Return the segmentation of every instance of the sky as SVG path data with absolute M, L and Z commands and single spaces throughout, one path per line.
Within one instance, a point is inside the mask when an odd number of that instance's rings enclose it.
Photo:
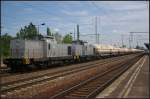
M 52 30 L 50 31 L 58 32 L 63 36 L 71 32 L 73 37 L 75 32 L 76 34 L 76 25 L 79 24 L 80 28 L 80 39 L 84 40 L 91 44 L 95 44 L 95 30 L 96 16 L 97 18 L 97 31 L 100 35 L 99 39 L 100 39 L 99 43 L 101 44 L 105 44 L 121 46 L 123 40 L 123 44 L 124 44 L 129 47 L 129 36 L 130 32 L 146 32 L 148 33 L 140 34 L 133 34 L 133 42 L 131 42 L 131 46 L 135 47 L 137 44 L 141 46 L 145 46 L 142 44 L 149 41 L 149 1 L 1 1 L 1 32 L 2 34 L 7 33 L 13 36 L 15 36 L 18 31 L 19 31 L 21 27 L 23 27 L 31 22 L 36 25 L 41 25 L 39 24 L 45 23 L 45 25 L 39 27 L 39 30 L 41 34 L 46 35 L 46 28 L 48 27 Z M 92 34 L 93 35 L 88 35 L 88 34 Z

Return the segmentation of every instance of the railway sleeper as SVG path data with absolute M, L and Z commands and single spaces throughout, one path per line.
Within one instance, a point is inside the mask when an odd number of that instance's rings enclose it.
M 82 88 L 75 91 L 90 91 L 95 89 L 95 87 L 86 88 L 88 87 L 84 88 Z
M 87 99 L 85 98 L 89 95 L 87 94 L 73 94 L 65 96 L 65 99 L 67 96 L 67 99 L 83 99 L 81 98 L 85 99 Z
M 70 94 L 66 96 L 64 96 L 70 99 L 71 98 L 80 97 L 84 97 L 84 98 L 89 95 L 86 93 L 87 94 L 82 94 L 72 93 Z M 70 97 L 68 97 L 68 96 L 69 96 Z
M 104 83 L 106 79 L 107 80 L 109 78 L 104 77 L 102 72 L 102 77 L 101 75 L 98 79 L 97 77 L 97 81 L 96 79 L 92 81 L 89 82 L 93 83 Z M 87 82 L 86 86 L 88 84 Z M 104 72 L 105 72 L 105 71 L 104 70 Z
M 81 97 L 77 97 L 71 96 L 65 96 L 65 99 L 82 99 Z M 84 97 L 83 97 L 83 99 L 86 99 Z
M 80 91 L 87 91 L 95 89 L 96 88 L 90 88 L 90 89 L 86 87 L 82 88 L 81 87 Z
M 73 92 L 74 93 L 88 93 L 92 91 L 90 90 L 81 90 Z M 93 88 L 92 90 L 94 90 Z M 71 92 L 71 94 L 72 94 L 72 93 Z
M 94 90 L 96 89 L 90 89 L 88 90 L 79 90 L 72 93 L 81 93 L 79 92 L 83 93 L 81 92 L 85 93 L 89 93 Z
M 95 82 L 93 84 L 93 82 L 89 84 L 85 85 L 86 88 L 87 86 L 89 87 L 92 86 L 90 87 L 94 86 L 92 87 L 103 84 L 104 82 L 105 81 L 100 82 L 102 81 L 99 81 Z M 84 87 L 84 86 L 83 86 L 83 87 Z
M 75 94 L 86 94 L 90 92 L 91 91 L 79 91 L 75 92 L 68 95 Z
M 95 85 L 91 84 L 93 85 L 89 85 L 85 87 L 91 88 L 95 88 L 99 86 L 100 85 Z
M 91 82 L 93 83 L 89 85 L 91 85 L 94 86 L 92 85 L 102 84 L 104 83 L 100 81 L 96 81 L 98 82 Z

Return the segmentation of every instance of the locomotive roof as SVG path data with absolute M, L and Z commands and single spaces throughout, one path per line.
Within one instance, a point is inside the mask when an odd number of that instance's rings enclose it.
M 81 40 L 80 40 L 74 40 L 76 41 L 72 41 L 72 43 L 77 44 L 85 45 L 83 44 L 88 42 L 86 42 Z

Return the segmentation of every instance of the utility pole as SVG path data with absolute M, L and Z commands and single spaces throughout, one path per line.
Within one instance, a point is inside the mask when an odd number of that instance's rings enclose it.
M 123 40 L 123 38 L 124 40 L 123 35 L 121 35 L 122 44 L 122 48 L 124 44 Z
M 131 44 L 130 35 L 129 38 L 129 47 L 131 50 Z
M 137 47 L 138 45 L 138 40 L 137 42 Z
M 79 41 L 79 25 L 77 23 L 77 41 Z
M 5 28 L 2 26 L 0 26 L 0 30 L 2 31 L 2 28 Z M 0 38 L 1 36 L 1 32 L 0 33 Z
M 98 39 L 97 34 L 97 15 L 95 18 L 95 33 L 96 39 L 95 37 L 96 41 L 96 45 L 98 42 L 98 41 L 97 37 Z
M 39 25 L 37 25 L 38 29 L 38 36 L 40 34 L 39 31 Z
M 133 34 L 147 34 L 149 32 L 130 32 L 130 38 L 131 36 L 130 41 L 130 43 L 132 42 L 133 44 Z M 132 44 L 130 44 L 130 45 L 131 45 Z
M 98 44 L 100 44 L 100 33 L 98 31 Z M 98 21 L 100 24 L 99 20 L 100 22 L 100 18 L 98 16 L 99 21 Z M 98 28 L 100 26 L 99 24 Z
M 98 44 L 100 43 L 100 39 L 99 41 L 100 34 L 98 32 Z
M 74 41 L 75 39 L 75 26 L 74 28 Z
M 118 48 L 119 46 L 119 42 L 117 42 Z

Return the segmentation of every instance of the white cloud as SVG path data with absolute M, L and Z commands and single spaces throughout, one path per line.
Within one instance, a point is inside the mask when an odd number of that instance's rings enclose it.
M 116 30 L 111 31 L 114 33 L 115 33 L 119 32 Z
M 148 2 L 144 1 L 139 1 L 141 2 L 135 1 L 94 1 L 96 2 L 91 2 L 93 3 L 99 7 L 102 7 L 107 9 L 116 10 L 136 10 L 143 9 L 148 7 Z
M 28 12 L 32 12 L 34 10 L 31 8 L 24 8 L 23 10 Z
M 148 23 L 149 19 L 148 10 L 146 9 L 147 10 L 143 10 L 129 11 L 123 12 L 125 11 L 119 12 L 115 12 L 108 14 L 110 15 L 105 15 L 101 16 L 101 25 L 104 27 L 115 27 L 119 28 L 118 27 L 124 30 L 125 30 L 125 29 L 130 31 L 132 29 L 130 28 L 141 27 L 146 28 L 148 27 Z
M 128 46 L 128 38 L 129 32 L 134 31 L 149 31 L 149 10 L 147 4 L 143 3 L 140 3 L 128 2 L 120 4 L 115 2 L 111 3 L 113 2 L 96 2 L 95 4 L 99 7 L 95 7 L 100 10 L 102 10 L 100 9 L 110 13 L 104 14 L 103 12 L 100 16 L 101 20 L 99 24 L 100 24 L 100 27 L 99 27 L 102 32 L 99 32 L 105 35 L 107 35 L 107 38 L 102 39 L 105 41 L 111 37 L 112 40 L 117 43 L 116 39 L 117 40 L 121 40 L 121 37 L 120 39 L 119 35 L 124 34 L 126 39 L 126 43 Z M 136 45 L 136 43 L 134 40 L 134 45 Z M 140 44 L 142 44 L 145 42 L 143 41 L 144 42 Z
M 72 11 L 62 10 L 61 12 L 66 15 L 71 16 L 87 16 L 88 15 L 88 11 L 83 10 L 81 11 Z
M 2 27 L 1 30 L 2 32 L 6 32 L 10 29 Z
M 59 29 L 58 28 L 54 28 L 54 31 L 59 32 Z

